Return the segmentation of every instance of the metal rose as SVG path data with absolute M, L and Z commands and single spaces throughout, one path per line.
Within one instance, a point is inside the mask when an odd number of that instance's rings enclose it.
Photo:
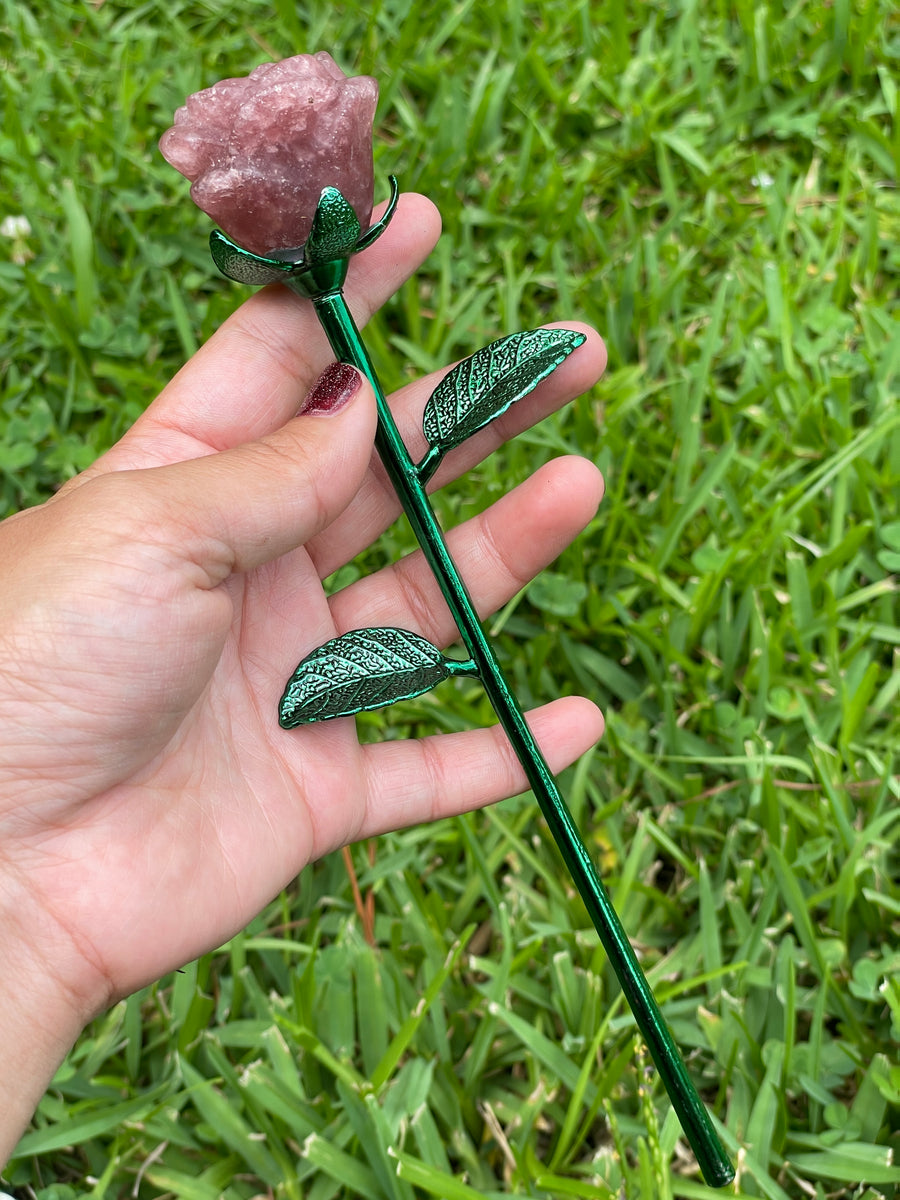
M 379 86 L 371 76 L 347 77 L 326 51 L 259 65 L 247 77 L 227 79 L 193 95 L 176 112 L 173 126 L 160 138 L 159 149 L 172 166 L 192 181 L 191 198 L 238 244 L 261 256 L 300 246 L 307 240 L 320 196 L 325 187 L 338 188 L 366 229 L 371 216 L 374 190 L 372 128 Z

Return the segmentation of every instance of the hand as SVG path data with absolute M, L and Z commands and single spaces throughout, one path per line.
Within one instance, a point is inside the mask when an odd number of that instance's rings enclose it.
M 364 625 L 402 625 L 443 646 L 455 639 L 456 629 L 420 553 L 326 598 L 320 581 L 372 542 L 398 514 L 398 503 L 372 450 L 376 411 L 369 384 L 350 371 L 355 393 L 337 413 L 294 415 L 332 357 L 309 304 L 278 288 L 250 298 L 163 392 L 120 443 L 49 502 L 0 524 L 0 961 L 0 1062 L 34 1082 L 14 1121 L 24 1122 L 57 1063 L 87 1020 L 105 1005 L 221 943 L 247 923 L 307 863 L 349 841 L 477 807 L 523 790 L 524 777 L 502 733 L 494 729 L 360 747 L 351 718 L 286 732 L 277 725 L 277 703 L 286 678 L 301 657 L 336 633 Z M 570 457 L 553 461 L 485 513 L 449 534 L 450 548 L 482 614 L 493 612 L 560 551 L 593 516 L 603 484 L 591 463 Z M 437 213 L 422 197 L 406 196 L 387 234 L 353 262 L 346 296 L 361 322 L 421 263 L 438 235 Z M 604 368 L 603 344 L 595 334 L 529 398 L 448 458 L 434 482 L 445 483 L 511 435 L 590 386 Z M 554 770 L 569 763 L 601 734 L 601 717 L 591 702 L 572 698 L 535 712 L 532 724 Z M 434 379 L 410 384 L 391 399 L 413 454 L 422 449 L 417 427 Z

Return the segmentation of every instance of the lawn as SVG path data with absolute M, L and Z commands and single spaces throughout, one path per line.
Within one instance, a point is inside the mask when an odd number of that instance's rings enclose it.
M 155 146 L 185 94 L 273 57 L 321 49 L 381 82 L 375 170 L 433 198 L 445 226 L 437 251 L 372 324 L 366 338 L 389 387 L 463 356 L 505 333 L 571 317 L 594 323 L 608 342 L 609 370 L 588 396 L 493 456 L 438 500 L 446 525 L 473 515 L 555 454 L 580 452 L 605 470 L 607 498 L 584 536 L 491 622 L 490 628 L 523 705 L 581 692 L 603 704 L 608 728 L 602 743 L 563 777 L 563 788 L 739 1172 L 732 1194 L 783 1200 L 893 1197 L 900 1181 L 900 881 L 897 871 L 900 516 L 900 13 L 889 0 L 614 4 L 601 0 L 206 2 L 198 0 L 1 1 L 3 118 L 0 152 L 0 515 L 40 501 L 110 444 L 246 293 L 215 274 L 206 252 L 209 226 Z M 2 1181 L 14 1197 L 445 1200 L 530 1196 L 538 1200 L 712 1200 L 688 1151 L 583 908 L 527 794 L 485 812 L 382 838 L 317 863 L 231 943 L 119 1005 L 88 1028 L 57 1077 Z M 359 722 L 367 739 L 395 738 L 493 721 L 478 684 L 463 679 Z M 335 587 L 412 548 L 412 534 L 399 522 Z

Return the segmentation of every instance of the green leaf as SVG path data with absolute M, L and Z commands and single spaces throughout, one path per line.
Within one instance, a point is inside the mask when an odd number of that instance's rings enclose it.
M 234 1095 L 226 1095 L 182 1058 L 179 1064 L 192 1105 L 200 1116 L 219 1136 L 223 1142 L 241 1158 L 260 1179 L 273 1186 L 281 1177 L 279 1165 L 264 1143 L 259 1140 L 256 1130 L 243 1117 L 236 1106 Z
M 356 1009 L 359 1032 L 359 1042 L 366 1074 L 371 1076 L 388 1047 L 390 1027 L 379 956 L 370 946 L 363 944 L 357 949 L 353 962 L 353 973 L 355 980 L 357 1000 Z
M 80 199 L 74 183 L 67 179 L 63 183 L 60 195 L 60 201 L 67 219 L 75 286 L 76 312 L 80 326 L 84 327 L 88 325 L 95 310 L 97 289 L 94 260 L 94 242 L 90 219 Z
M 893 1166 L 891 1148 L 859 1142 L 846 1142 L 836 1147 L 813 1153 L 803 1153 L 791 1155 L 790 1160 L 791 1166 L 817 1178 L 822 1178 L 850 1183 L 858 1186 L 862 1184 L 900 1184 L 900 1168 Z
M 374 1171 L 367 1165 L 357 1160 L 337 1147 L 332 1140 L 314 1133 L 309 1135 L 303 1145 L 301 1157 L 326 1175 L 352 1190 L 352 1192 L 365 1200 L 383 1200 L 384 1193 L 380 1188 Z
M 432 1195 L 440 1197 L 444 1200 L 487 1200 L 485 1193 L 478 1191 L 453 1176 L 448 1176 L 442 1171 L 404 1152 L 399 1151 L 391 1147 L 388 1152 L 397 1162 L 396 1172 L 399 1178 Z
M 475 925 L 469 925 L 449 951 L 441 968 L 430 981 L 423 994 L 417 1001 L 412 1011 L 403 1023 L 371 1077 L 371 1084 L 376 1091 L 382 1087 L 392 1075 L 403 1054 L 444 985 L 475 930 Z
M 666 131 L 658 135 L 659 139 L 668 146 L 686 162 L 695 167 L 705 176 L 710 176 L 712 172 L 712 166 L 708 161 L 697 149 L 694 145 L 685 138 L 674 132 Z
M 508 336 L 497 341 L 460 363 L 443 378 L 428 401 L 423 415 L 423 431 L 432 451 L 443 453 L 461 443 L 530 392 L 584 342 L 584 335 L 572 330 L 541 328 Z
M 94 1138 L 101 1137 L 120 1127 L 126 1122 L 144 1120 L 153 1110 L 172 1090 L 172 1085 L 166 1082 L 132 1099 L 78 1113 L 63 1120 L 40 1128 L 32 1129 L 23 1136 L 14 1152 L 14 1157 L 21 1158 L 51 1153 L 67 1147 L 76 1146 Z
M 547 1172 L 536 1177 L 534 1181 L 535 1186 L 556 1196 L 573 1196 L 581 1200 L 615 1200 L 615 1193 L 606 1187 L 588 1183 L 582 1178 L 569 1178 Z
M 322 645 L 301 661 L 288 682 L 279 707 L 279 717 L 282 727 L 288 729 L 304 724 L 376 709 L 398 700 L 411 698 L 429 690 L 451 674 L 451 665 L 431 643 L 415 634 L 396 628 L 371 628 L 349 632 Z
M 295 269 L 295 264 L 258 256 L 240 247 L 217 229 L 210 234 L 210 249 L 213 260 L 220 272 L 236 282 L 254 286 L 259 286 L 281 281 Z
M 586 1086 L 580 1076 L 580 1069 L 563 1049 L 532 1024 L 502 1004 L 491 1001 L 487 1007 L 488 1014 L 502 1021 L 523 1044 L 528 1047 L 529 1055 L 548 1070 L 552 1078 L 561 1082 L 569 1089 L 583 1088 L 585 1101 L 590 1106 L 596 1098 L 596 1085 L 590 1081 Z
M 189 1175 L 166 1166 L 153 1164 L 144 1174 L 145 1178 L 156 1187 L 166 1192 L 170 1192 L 180 1200 L 220 1200 L 221 1192 L 219 1188 L 209 1181 L 196 1179 Z
M 565 618 L 577 615 L 588 594 L 588 587 L 583 581 L 565 576 L 560 573 L 547 571 L 538 576 L 527 588 L 528 599 L 534 606 L 551 615 Z

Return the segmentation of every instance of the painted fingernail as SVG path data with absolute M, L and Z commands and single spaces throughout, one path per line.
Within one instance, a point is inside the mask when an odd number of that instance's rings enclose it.
M 334 362 L 322 374 L 307 396 L 297 415 L 333 415 L 342 409 L 358 391 L 362 383 L 362 377 L 359 371 L 349 364 Z

